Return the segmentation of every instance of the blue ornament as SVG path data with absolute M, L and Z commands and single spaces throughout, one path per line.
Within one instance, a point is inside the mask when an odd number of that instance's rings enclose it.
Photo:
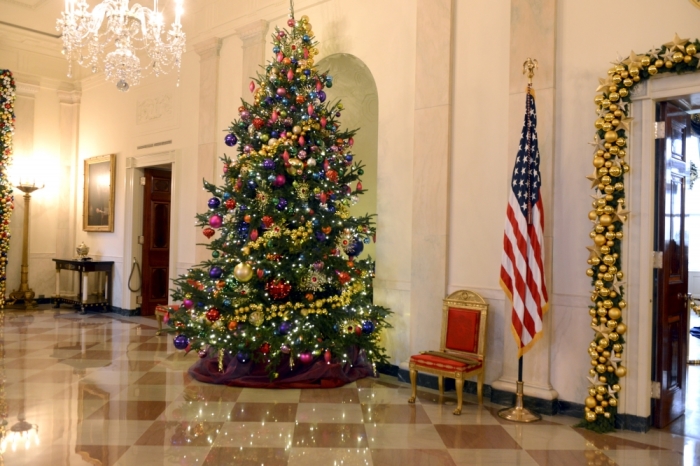
M 316 227 L 320 225 L 320 221 L 315 217 L 313 217 L 312 221 L 312 225 Z
M 309 119 L 309 115 L 307 114 L 303 114 L 305 115 L 302 115 L 301 119 L 304 121 L 308 120 Z
M 243 363 L 247 363 L 249 360 L 249 354 L 245 352 L 241 351 L 239 351 L 236 356 L 238 362 Z
M 254 180 L 249 180 L 247 184 L 249 189 L 254 190 L 256 189 L 258 185 L 257 184 Z
M 278 330 L 280 335 L 287 335 L 291 330 L 291 323 L 288 321 L 283 321 L 280 325 Z
M 335 193 L 331 193 L 329 196 L 332 201 L 335 201 L 337 197 Z
M 359 256 L 362 252 L 364 248 L 363 242 L 359 241 L 353 241 L 347 251 L 348 256 Z
M 369 237 L 365 237 L 363 240 L 364 243 L 366 244 L 370 244 L 370 239 Z
M 224 200 L 226 200 L 230 199 L 231 195 L 230 193 L 226 192 L 222 196 Z
M 327 97 L 325 92 L 321 90 L 321 91 L 317 92 L 319 93 L 317 94 L 319 99 L 322 103 L 325 102 L 325 101 Z
M 282 103 L 284 106 L 288 106 L 289 105 L 289 101 L 286 97 L 281 99 Z
M 321 178 L 320 177 L 319 173 L 314 173 L 316 172 L 312 173 L 312 178 L 316 181 L 317 181 Z
M 352 162 L 353 158 L 353 155 L 351 154 L 346 154 L 345 158 L 346 162 Z
M 209 274 L 211 278 L 216 279 L 220 278 L 223 274 L 223 270 L 219 267 L 215 266 L 210 269 Z
M 274 46 L 273 49 L 272 49 L 275 54 L 280 52 L 280 47 L 278 46 Z
M 221 202 L 219 198 L 213 197 L 214 198 L 210 198 L 208 202 L 208 207 L 211 209 L 215 209 L 219 207 Z
M 317 93 L 315 91 L 311 91 L 309 94 L 309 96 L 312 100 L 313 99 L 317 98 Z
M 279 138 L 279 132 L 277 131 L 272 131 L 270 136 L 273 138 Z
M 230 307 L 231 305 L 231 301 L 227 299 L 228 300 L 224 300 L 223 303 L 225 307 Z
M 373 332 L 375 328 L 375 326 L 373 322 L 370 321 L 366 321 L 362 323 L 362 332 L 365 334 L 369 334 Z
M 240 211 L 244 211 L 248 209 L 247 205 L 243 204 L 239 204 L 239 209 Z
M 287 207 L 288 203 L 286 199 L 282 198 L 280 198 L 278 203 L 277 204 L 276 208 L 281 211 L 285 209 Z
M 189 340 L 187 336 L 180 334 L 176 336 L 175 336 L 173 340 L 173 343 L 176 349 L 181 350 L 182 350 L 186 349 L 189 344 Z
M 298 88 L 294 85 L 293 84 L 290 88 L 291 92 L 296 93 L 297 89 Z
M 329 202 L 327 206 L 327 209 L 329 213 L 335 213 L 336 211 L 336 207 L 332 204 Z
M 291 61 L 293 64 L 297 64 L 298 60 L 294 57 L 293 58 L 292 56 Z
M 309 36 L 305 34 L 302 39 L 304 42 L 308 42 L 310 41 L 310 37 Z
M 267 159 L 264 159 L 262 165 L 264 169 L 271 170 L 275 168 L 275 161 L 269 158 L 265 158 Z M 274 175 L 273 174 L 272 178 L 275 179 Z
M 326 240 L 327 237 L 326 234 L 321 231 L 316 231 L 315 234 L 316 239 L 321 242 Z
M 225 144 L 230 147 L 236 145 L 237 141 L 238 141 L 236 136 L 233 134 L 227 134 L 225 137 Z

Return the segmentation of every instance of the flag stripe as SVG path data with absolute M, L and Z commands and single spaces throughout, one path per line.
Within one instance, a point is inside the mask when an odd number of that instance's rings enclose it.
M 543 207 L 540 191 L 541 182 L 539 168 L 540 161 L 537 141 L 535 104 L 533 94 L 528 92 L 523 130 L 518 153 L 516 157 L 507 207 L 500 278 L 501 285 L 510 300 L 512 308 L 512 329 L 518 348 L 519 355 L 524 354 L 541 335 L 543 314 L 548 309 L 548 295 L 546 290 L 544 273 L 543 240 L 544 222 Z

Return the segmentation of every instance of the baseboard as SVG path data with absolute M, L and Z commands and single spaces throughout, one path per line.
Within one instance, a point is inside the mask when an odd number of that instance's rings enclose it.
M 131 309 L 124 309 L 119 307 L 113 306 L 111 308 L 111 312 L 124 316 L 129 316 L 127 317 L 136 316 L 140 316 L 141 314 L 141 308 Z
M 541 414 L 550 415 L 564 415 L 583 419 L 585 405 L 561 400 L 547 400 L 534 397 L 524 396 L 523 401 L 524 406 Z M 616 429 L 627 430 L 637 432 L 647 432 L 651 427 L 651 417 L 644 417 L 628 414 L 617 414 L 616 419 Z M 484 397 L 494 403 L 506 406 L 513 406 L 515 398 L 515 393 L 495 389 L 486 383 L 483 388 Z M 378 372 L 395 377 L 401 382 L 410 383 L 409 371 L 392 364 L 377 366 Z M 438 381 L 437 376 L 418 372 L 417 386 L 438 390 Z M 476 382 L 468 380 L 464 384 L 464 392 L 476 395 Z M 444 391 L 455 391 L 454 379 L 446 379 L 444 381 Z

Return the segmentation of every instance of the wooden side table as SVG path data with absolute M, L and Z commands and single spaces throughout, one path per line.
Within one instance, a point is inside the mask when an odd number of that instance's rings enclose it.
M 54 307 L 58 308 L 63 303 L 79 306 L 82 314 L 86 314 L 87 308 L 94 307 L 100 307 L 110 311 L 112 303 L 112 279 L 113 261 L 100 261 L 88 260 L 88 261 L 69 259 L 54 259 L 56 270 L 56 286 L 54 300 Z M 61 270 L 67 270 L 79 273 L 79 289 L 77 295 L 60 294 L 60 274 Z M 88 274 L 94 272 L 103 272 L 105 275 L 104 282 L 100 282 L 97 294 L 91 295 L 88 291 Z

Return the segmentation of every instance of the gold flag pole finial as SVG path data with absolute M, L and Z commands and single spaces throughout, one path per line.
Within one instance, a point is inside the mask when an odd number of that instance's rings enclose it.
M 528 84 L 532 86 L 533 79 L 535 72 L 533 71 L 539 67 L 538 60 L 534 59 L 528 57 L 526 61 L 523 64 L 523 74 L 527 74 L 528 80 Z

